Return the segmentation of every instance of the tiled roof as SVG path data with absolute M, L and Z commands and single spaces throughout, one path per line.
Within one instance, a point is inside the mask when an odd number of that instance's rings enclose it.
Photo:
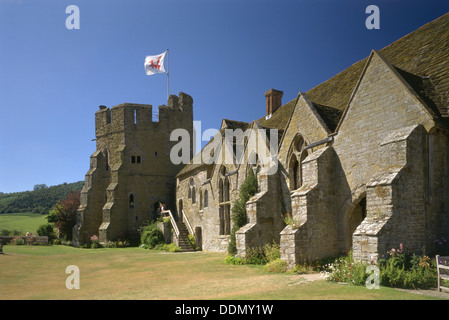
M 438 115 L 447 116 L 449 104 L 449 12 L 441 17 L 427 24 L 379 51 L 400 73 L 411 86 L 425 100 L 438 110 Z M 314 102 L 341 110 L 345 109 L 354 88 L 366 63 L 368 58 L 364 58 L 330 79 L 306 92 L 309 99 Z
M 446 14 L 387 46 L 379 51 L 388 62 L 393 65 L 396 69 L 434 113 L 438 117 L 449 118 L 449 13 Z M 335 130 L 343 112 L 346 107 L 369 57 L 367 57 L 344 70 L 333 77 L 306 92 L 307 96 L 332 133 Z M 280 107 L 267 119 L 263 117 L 255 121 L 264 128 L 275 128 L 283 132 L 287 125 L 296 104 L 296 98 Z M 248 123 L 224 119 L 227 127 L 232 128 L 248 128 Z M 178 176 L 201 166 L 188 164 L 178 175 Z

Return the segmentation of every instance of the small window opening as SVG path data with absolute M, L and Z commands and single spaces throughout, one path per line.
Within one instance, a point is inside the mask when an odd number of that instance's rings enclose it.
M 134 208 L 134 196 L 132 193 L 129 197 L 129 208 L 132 209 Z

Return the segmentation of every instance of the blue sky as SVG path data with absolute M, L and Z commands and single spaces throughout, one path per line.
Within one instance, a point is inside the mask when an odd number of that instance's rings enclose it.
M 145 76 L 143 64 L 146 55 L 160 54 L 169 47 L 170 94 L 178 94 L 181 90 L 194 98 L 194 120 L 201 121 L 202 130 L 219 127 L 223 118 L 245 121 L 261 118 L 265 111 L 265 91 L 272 88 L 284 91 L 283 103 L 294 99 L 299 92 L 308 90 L 369 55 L 372 49 L 378 50 L 449 11 L 449 0 L 439 1 L 289 0 L 268 1 L 264 0 L 166 0 L 162 1 L 126 0 L 107 1 L 103 0 L 0 0 L 0 192 L 30 191 L 37 184 L 53 185 L 83 180 L 89 166 L 89 157 L 95 150 L 94 114 L 100 105 L 113 106 L 125 102 L 151 104 L 155 107 L 166 103 L 167 95 L 166 74 Z M 380 10 L 380 30 L 368 30 L 365 26 L 367 5 L 377 5 Z M 77 5 L 80 11 L 80 29 L 67 29 L 65 25 L 68 5 Z

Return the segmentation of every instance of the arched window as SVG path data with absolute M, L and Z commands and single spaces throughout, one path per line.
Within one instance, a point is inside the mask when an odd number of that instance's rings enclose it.
M 300 172 L 299 163 L 296 158 L 295 156 L 293 160 L 292 158 L 292 178 L 293 180 L 292 189 L 296 190 L 297 189 L 300 187 L 300 181 L 301 177 Z
M 204 203 L 204 207 L 208 207 L 208 192 L 206 189 L 204 192 L 204 201 L 203 199 Z
M 307 150 L 305 150 L 306 144 L 304 140 L 301 136 L 297 136 L 294 140 L 292 144 L 291 158 L 290 159 L 289 165 L 290 185 L 290 189 L 293 190 L 299 189 L 303 184 L 304 180 L 302 170 L 302 164 L 304 160 L 308 154 Z
M 201 189 L 199 191 L 199 202 L 200 210 L 204 209 L 203 208 L 203 193 Z
M 220 171 L 219 190 L 219 212 L 220 228 L 219 235 L 229 235 L 231 230 L 231 213 L 230 209 L 231 205 L 230 200 L 230 186 L 229 179 L 226 175 L 227 170 L 224 166 Z
M 192 204 L 195 204 L 196 202 L 196 190 L 194 185 L 192 188 L 191 194 L 192 192 Z
M 192 204 L 196 202 L 196 198 L 195 191 L 194 181 L 192 177 L 189 182 L 188 197 L 192 199 Z

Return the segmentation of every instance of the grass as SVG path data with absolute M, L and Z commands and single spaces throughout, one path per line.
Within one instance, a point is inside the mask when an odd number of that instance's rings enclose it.
M 301 283 L 302 276 L 290 273 L 274 274 L 265 272 L 262 266 L 242 265 L 232 265 L 224 263 L 225 254 L 197 252 L 193 253 L 169 253 L 136 248 L 120 248 L 82 249 L 64 246 L 8 246 L 3 247 L 5 254 L 0 256 L 0 299 L 5 300 L 11 299 L 22 300 L 34 299 L 41 300 L 99 300 L 158 299 L 245 300 L 250 299 L 281 300 L 358 300 L 362 299 L 371 300 L 377 299 L 388 300 L 431 299 L 427 297 L 389 288 L 382 288 L 378 290 L 369 290 L 364 287 L 344 286 L 323 280 Z M 68 265 L 77 265 L 80 270 L 80 290 L 69 290 L 64 286 L 68 275 L 65 271 Z
M 28 213 L 13 213 L 11 214 L 0 214 L 0 230 L 6 229 L 7 230 L 15 230 L 19 231 L 24 234 L 27 232 L 30 232 L 36 235 L 36 231 L 39 226 L 47 223 L 46 216 L 44 215 Z

